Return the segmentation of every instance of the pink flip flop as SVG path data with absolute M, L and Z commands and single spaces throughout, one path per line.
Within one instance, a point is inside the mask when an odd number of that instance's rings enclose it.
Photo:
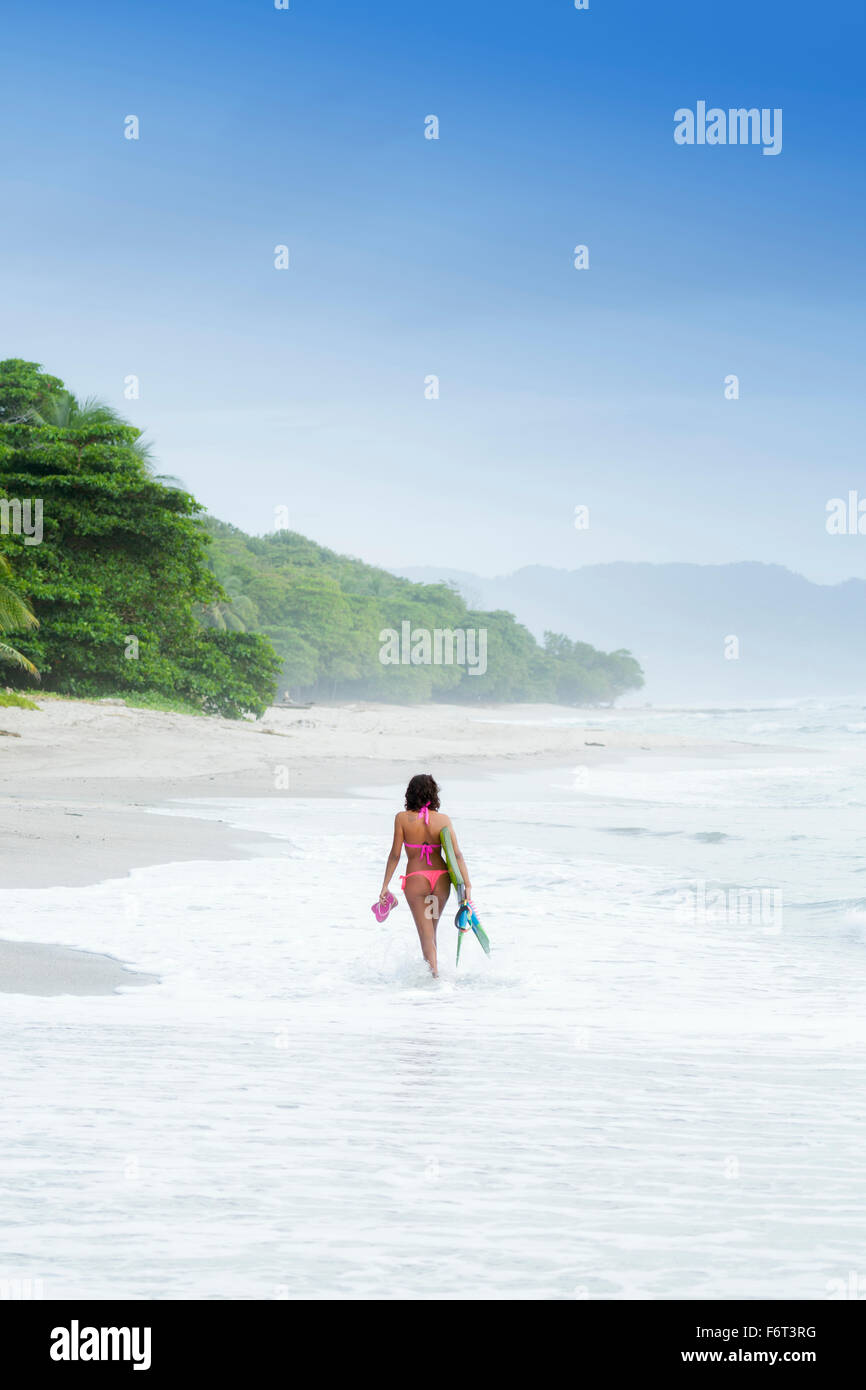
M 379 923 L 384 922 L 392 909 L 398 905 L 398 901 L 392 892 L 388 892 L 387 896 L 384 902 L 378 901 L 372 905 L 371 910 Z

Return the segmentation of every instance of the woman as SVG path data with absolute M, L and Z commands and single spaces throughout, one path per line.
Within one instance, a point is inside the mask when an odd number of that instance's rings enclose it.
M 466 885 L 467 896 L 472 896 L 469 876 L 450 818 L 439 811 L 439 787 L 431 775 L 420 774 L 411 778 L 405 793 L 405 810 L 395 816 L 393 843 L 387 860 L 380 901 L 384 902 L 388 894 L 390 881 L 398 865 L 402 848 L 407 851 L 407 872 L 401 879 L 401 886 L 413 916 L 420 940 L 422 952 L 434 978 L 438 978 L 436 931 L 439 916 L 449 896 L 451 885 L 446 864 L 440 849 L 440 832 L 447 826 L 450 830 L 457 862 Z

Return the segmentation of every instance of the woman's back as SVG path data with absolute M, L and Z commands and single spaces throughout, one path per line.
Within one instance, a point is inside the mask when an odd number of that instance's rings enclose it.
M 403 831 L 404 843 L 410 865 L 417 860 L 426 863 L 432 862 L 433 867 L 446 867 L 441 855 L 440 840 L 441 829 L 450 824 L 449 818 L 439 811 L 426 811 L 424 818 L 416 811 L 404 811 L 399 813 L 398 818 Z M 433 852 L 425 851 L 424 846 L 431 846 Z

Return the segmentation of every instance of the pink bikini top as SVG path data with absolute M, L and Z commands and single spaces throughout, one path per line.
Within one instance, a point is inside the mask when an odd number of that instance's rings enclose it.
M 404 842 L 407 849 L 414 848 L 421 850 L 421 856 L 428 868 L 432 867 L 432 854 L 439 849 L 439 846 L 432 843 L 412 844 L 408 842 Z M 426 824 L 429 830 L 429 801 L 419 810 L 418 814 L 419 818 Z

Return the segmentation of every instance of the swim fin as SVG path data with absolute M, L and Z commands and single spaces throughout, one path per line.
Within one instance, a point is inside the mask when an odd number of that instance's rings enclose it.
M 470 918 L 470 908 L 464 901 L 458 909 L 455 919 L 455 924 L 458 933 L 457 942 L 456 964 L 459 965 L 461 947 L 464 934 L 469 930 L 471 925 Z
M 489 939 L 476 914 L 474 908 L 469 904 L 470 911 L 469 924 L 486 955 L 490 955 L 491 949 Z

